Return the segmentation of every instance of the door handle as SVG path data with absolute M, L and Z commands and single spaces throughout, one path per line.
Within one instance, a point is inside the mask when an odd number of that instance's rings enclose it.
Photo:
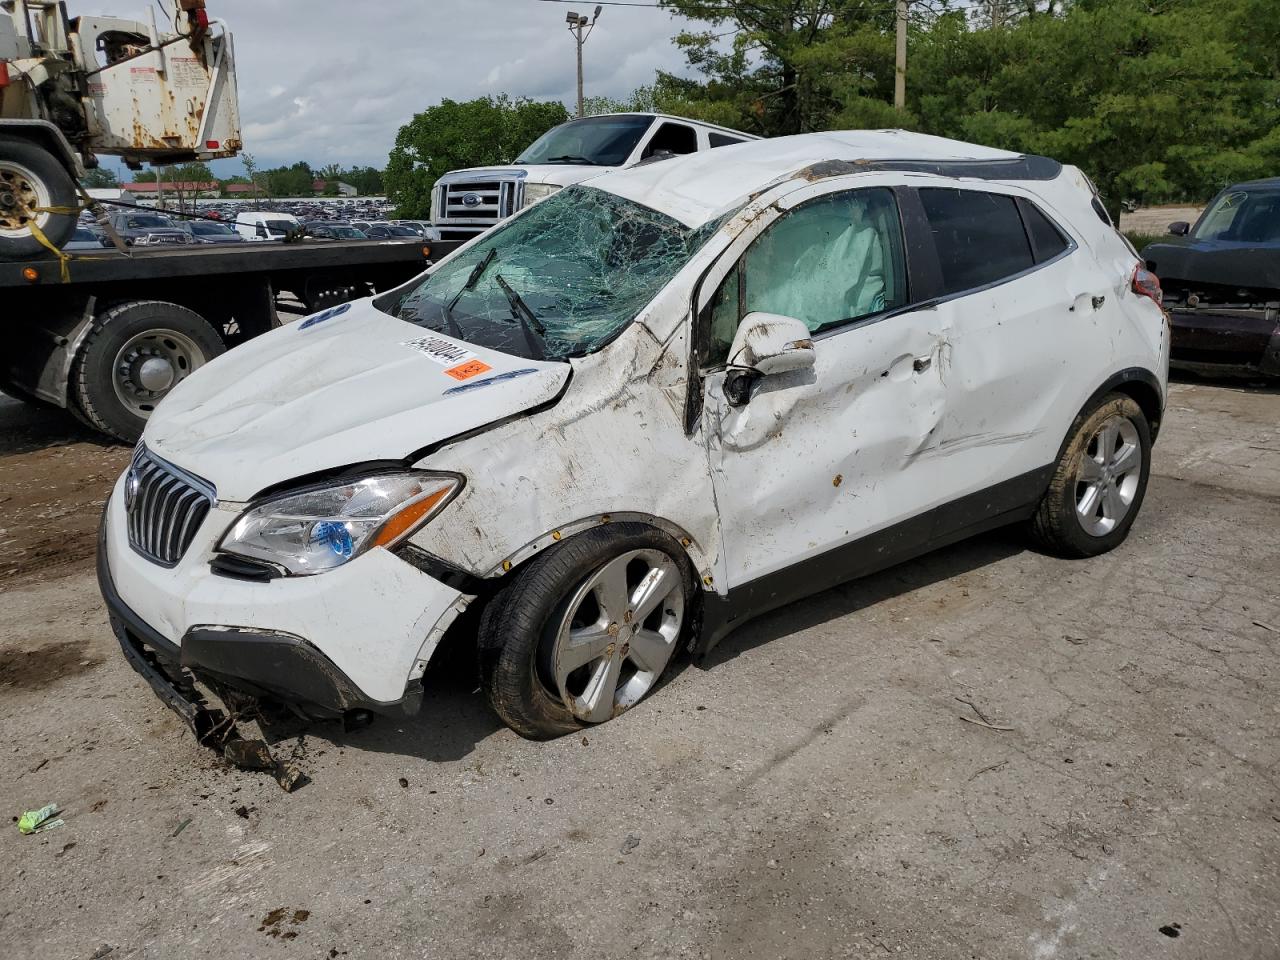
M 932 356 L 916 357 L 912 364 L 914 372 L 921 373 L 929 369 L 932 363 Z

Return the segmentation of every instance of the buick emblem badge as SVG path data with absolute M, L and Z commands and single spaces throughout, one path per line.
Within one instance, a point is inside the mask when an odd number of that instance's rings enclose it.
M 140 486 L 140 481 L 136 470 L 130 469 L 127 475 L 124 488 L 124 502 L 126 511 L 131 511 Z

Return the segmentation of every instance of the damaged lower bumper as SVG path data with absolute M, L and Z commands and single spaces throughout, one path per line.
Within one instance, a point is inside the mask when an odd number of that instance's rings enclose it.
M 179 715 L 202 744 L 221 750 L 232 739 L 235 717 L 248 700 L 266 699 L 292 707 L 297 712 L 314 719 L 335 719 L 357 710 L 409 716 L 421 708 L 422 686 L 413 683 L 400 700 L 389 702 L 370 700 L 330 659 L 303 638 L 285 634 L 215 627 L 193 627 L 176 645 L 152 628 L 127 605 L 115 588 L 109 564 L 104 523 L 100 533 L 97 554 L 97 574 L 112 628 L 128 662 L 148 683 L 159 698 Z M 196 683 L 201 683 L 225 701 L 232 713 L 211 706 Z

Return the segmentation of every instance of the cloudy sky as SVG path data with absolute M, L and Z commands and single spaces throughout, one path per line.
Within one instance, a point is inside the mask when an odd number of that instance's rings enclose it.
M 384 165 L 398 127 L 416 112 L 445 98 L 463 100 L 498 92 L 563 101 L 572 108 L 575 95 L 574 44 L 564 20 L 569 9 L 590 15 L 597 0 L 570 4 L 537 0 L 207 0 L 210 16 L 225 19 L 235 36 L 244 140 L 261 168 L 304 159 L 317 168 L 328 163 Z M 656 8 L 606 7 L 585 49 L 586 95 L 623 96 L 653 79 L 656 69 L 687 73 L 672 39 L 686 22 Z M 240 172 L 240 161 L 222 161 L 214 168 L 222 177 Z M 123 12 L 128 3 L 119 0 L 111 6 Z

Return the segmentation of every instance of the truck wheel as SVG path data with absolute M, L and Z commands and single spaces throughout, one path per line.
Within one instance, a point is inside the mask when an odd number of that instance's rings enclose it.
M 13 261 L 38 257 L 48 252 L 31 231 L 32 222 L 59 249 L 70 239 L 77 221 L 77 215 L 43 212 L 50 208 L 76 208 L 77 195 L 73 178 L 51 153 L 29 142 L 0 137 L 0 260 Z
M 614 523 L 581 533 L 553 547 L 519 571 L 485 607 L 479 634 L 481 684 L 492 706 L 509 728 L 529 739 L 548 739 L 608 720 L 629 709 L 655 687 L 678 658 L 688 626 L 696 588 L 692 569 L 681 547 L 667 534 L 640 523 Z
M 1063 557 L 1080 558 L 1095 556 L 1117 547 L 1126 537 L 1141 507 L 1149 477 L 1151 444 L 1149 423 L 1138 404 L 1127 395 L 1112 393 L 1078 417 L 1052 479 L 1031 522 L 1032 535 L 1048 550 Z
M 72 364 L 70 399 L 96 428 L 123 441 L 134 443 L 141 435 L 145 422 L 159 401 L 185 377 L 226 350 L 216 330 L 199 315 L 182 306 L 162 301 L 138 301 L 115 306 L 96 317 Z

